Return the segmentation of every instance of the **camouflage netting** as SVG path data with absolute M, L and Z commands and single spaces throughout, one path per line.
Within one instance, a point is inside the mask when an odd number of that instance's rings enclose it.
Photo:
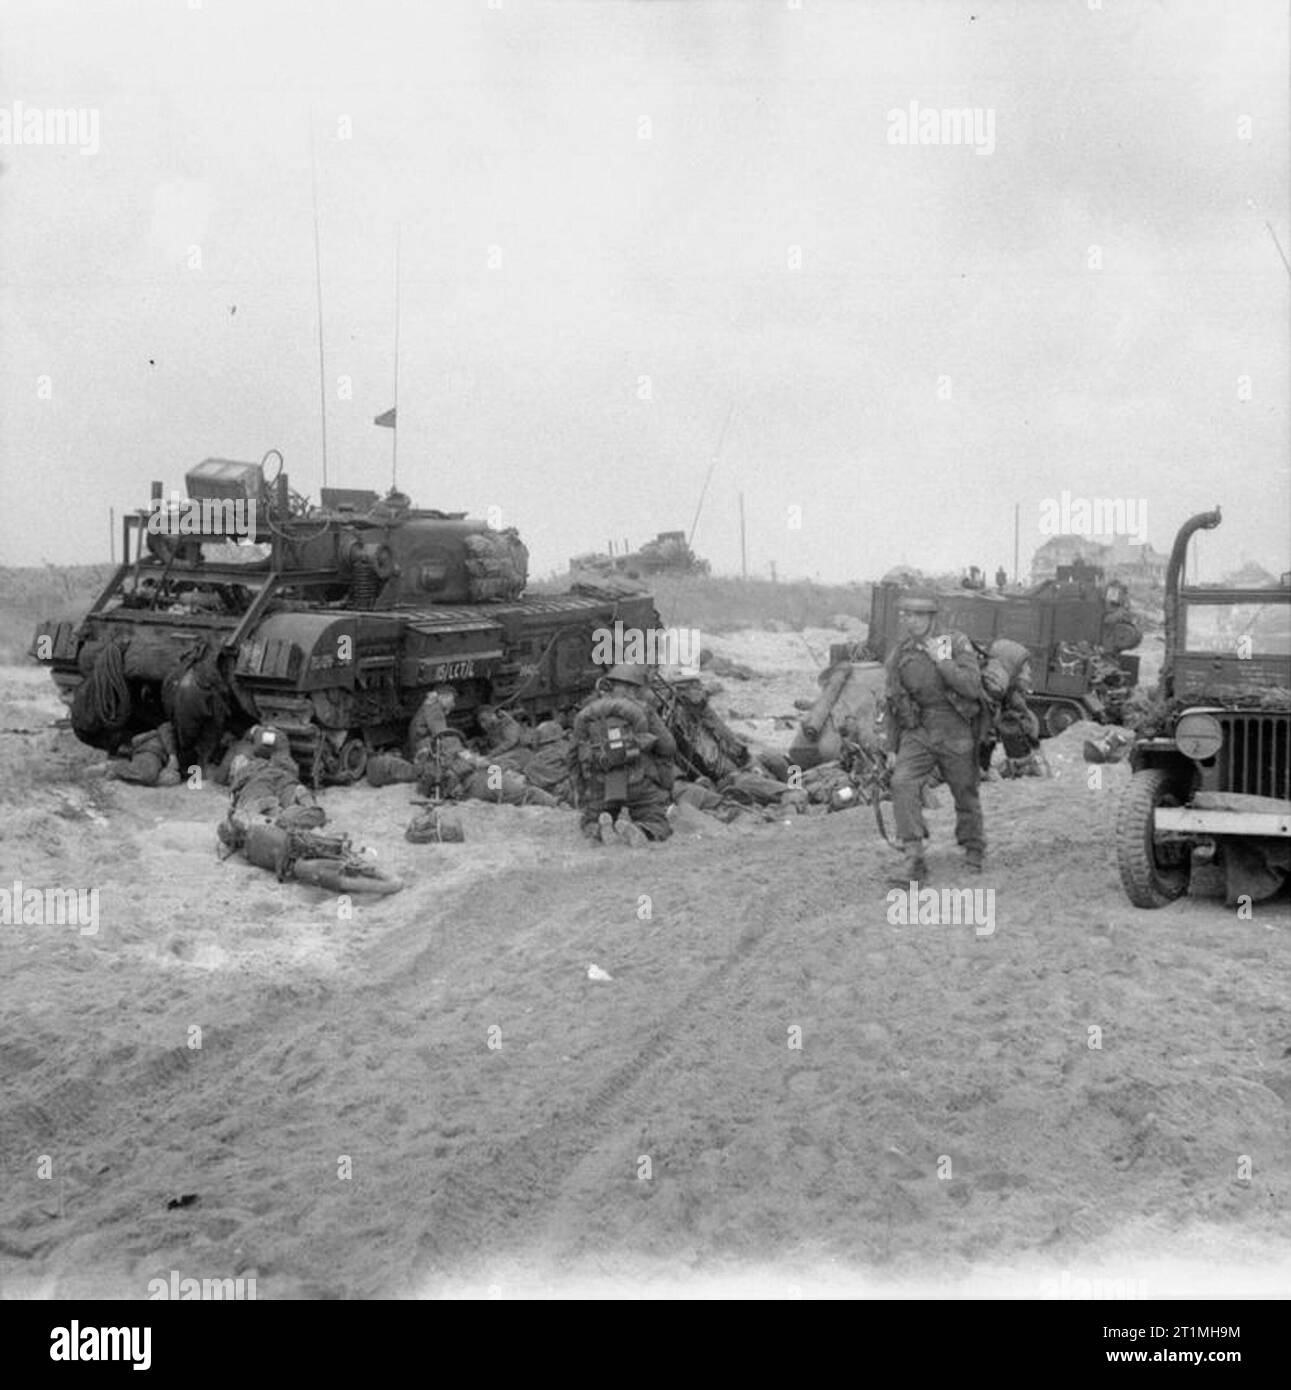
M 1122 715 L 1123 723 L 1141 737 L 1150 737 L 1171 731 L 1175 717 L 1186 709 L 1207 706 L 1235 709 L 1291 712 L 1291 690 L 1281 687 L 1250 688 L 1228 685 L 1216 685 L 1184 697 L 1164 698 L 1159 691 L 1135 690 L 1126 703 Z
M 514 527 L 500 532 L 488 531 L 469 536 L 465 541 L 469 591 L 471 602 L 514 599 L 521 596 L 527 582 L 529 553 Z
M 1227 707 L 1276 711 L 1284 710 L 1291 711 L 1291 691 L 1283 687 L 1270 686 L 1256 689 L 1227 685 L 1217 685 L 1191 695 L 1185 700 L 1175 700 L 1179 708 L 1204 704 Z

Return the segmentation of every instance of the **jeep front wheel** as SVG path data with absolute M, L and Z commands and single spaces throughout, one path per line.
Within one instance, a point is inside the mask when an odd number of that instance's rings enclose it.
M 1177 780 L 1165 768 L 1147 768 L 1133 775 L 1120 807 L 1116 827 L 1117 858 L 1122 884 L 1132 903 L 1139 908 L 1160 908 L 1177 899 L 1187 891 L 1189 879 L 1189 860 L 1187 842 L 1158 843 L 1154 834 L 1155 811 L 1158 806 L 1179 806 Z

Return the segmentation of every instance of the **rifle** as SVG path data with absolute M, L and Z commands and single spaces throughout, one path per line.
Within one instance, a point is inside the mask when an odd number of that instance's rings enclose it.
M 753 760 L 748 745 L 726 725 L 711 708 L 707 694 L 701 690 L 699 699 L 692 699 L 675 683 L 655 671 L 650 684 L 660 700 L 660 716 L 674 738 L 677 746 L 675 760 L 687 777 L 699 780 L 706 777 L 717 783 L 732 772 L 748 769 Z M 716 746 L 716 754 L 709 757 L 701 743 L 701 738 Z

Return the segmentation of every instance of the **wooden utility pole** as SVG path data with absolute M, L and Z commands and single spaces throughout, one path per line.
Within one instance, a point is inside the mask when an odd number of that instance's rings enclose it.
M 741 491 L 739 495 L 741 561 L 741 574 L 742 580 L 747 580 L 746 538 L 745 521 L 744 495 Z
M 1015 537 L 1014 548 L 1013 579 L 1016 586 L 1019 582 L 1019 546 L 1020 524 L 1020 503 L 1015 503 Z
M 110 560 L 111 563 L 115 564 L 115 509 L 110 506 L 109 513 Z

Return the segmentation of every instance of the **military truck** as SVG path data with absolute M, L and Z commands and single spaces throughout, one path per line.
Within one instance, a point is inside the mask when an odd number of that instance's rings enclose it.
M 1238 588 L 1184 584 L 1184 565 L 1188 540 L 1196 531 L 1220 525 L 1219 508 L 1190 517 L 1176 536 L 1166 572 L 1164 661 L 1154 699 L 1139 724 L 1130 759 L 1133 774 L 1119 809 L 1116 830 L 1117 860 L 1122 884 L 1132 903 L 1141 908 L 1159 908 L 1185 894 L 1197 868 L 1213 868 L 1223 875 L 1227 901 L 1260 900 L 1277 892 L 1291 873 L 1291 582 L 1276 588 Z
M 1043 736 L 1054 736 L 1079 719 L 1118 723 L 1125 703 L 1138 682 L 1139 658 L 1131 652 L 1143 636 L 1131 613 L 1125 586 L 1117 581 L 1107 582 L 1101 569 L 1086 565 L 1061 566 L 1056 576 L 1024 592 L 991 592 L 972 587 L 939 591 L 939 623 L 962 632 L 985 649 L 999 637 L 1020 642 L 1030 650 L 1034 689 L 1027 702 L 1039 719 Z M 884 582 L 874 586 L 869 635 L 859 656 L 881 662 L 899 637 L 897 603 L 904 589 L 899 583 Z
M 292 491 L 276 450 L 256 464 L 209 458 L 186 473 L 186 495 L 164 500 L 162 483 L 153 483 L 151 505 L 122 518 L 122 562 L 82 621 L 42 623 L 31 645 L 71 706 L 73 731 L 86 743 L 112 751 L 133 734 L 172 720 L 184 764 L 208 761 L 221 737 L 259 721 L 285 729 L 298 764 L 316 781 L 349 782 L 363 776 L 369 752 L 398 745 L 417 706 L 435 685 L 453 685 L 458 699 L 452 722 L 471 732 L 481 703 L 504 705 L 533 722 L 573 710 L 603 672 L 590 660 L 597 629 L 658 627 L 653 598 L 576 584 L 568 593 L 526 598 L 528 552 L 515 530 L 497 531 L 461 512 L 417 509 L 404 494 L 324 487 L 318 507 Z

